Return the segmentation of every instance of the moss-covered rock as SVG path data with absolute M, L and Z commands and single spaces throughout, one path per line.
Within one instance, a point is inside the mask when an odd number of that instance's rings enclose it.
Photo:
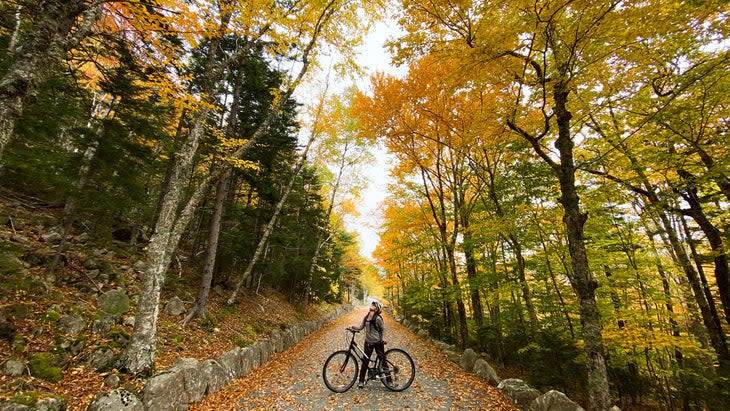
M 102 311 L 107 314 L 118 319 L 123 314 L 130 310 L 130 300 L 126 292 L 122 289 L 115 289 L 106 292 L 99 297 L 99 304 Z
M 63 377 L 63 372 L 57 359 L 54 355 L 47 353 L 33 353 L 29 357 L 28 367 L 32 376 L 54 383 L 60 381 Z

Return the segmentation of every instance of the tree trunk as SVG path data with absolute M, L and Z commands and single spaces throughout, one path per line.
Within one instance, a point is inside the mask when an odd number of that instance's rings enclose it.
M 613 141 L 607 137 L 607 141 L 630 161 L 633 170 L 637 175 L 643 188 L 637 187 L 627 184 L 633 191 L 644 196 L 654 208 L 659 220 L 658 224 L 662 227 L 668 247 L 675 262 L 685 273 L 710 341 L 710 343 L 718 357 L 720 369 L 724 372 L 730 371 L 730 355 L 724 333 L 711 296 L 703 287 L 699 272 L 693 266 L 682 243 L 667 214 L 668 208 L 664 200 L 662 201 L 637 160 L 627 148 L 620 142 Z M 700 264 L 697 269 L 702 269 Z
M 718 356 L 720 368 L 727 371 L 730 367 L 730 353 L 717 315 L 713 315 L 711 306 L 712 302 L 708 301 L 698 273 L 692 265 L 690 259 L 682 245 L 677 234 L 667 216 L 663 212 L 659 212 L 659 216 L 673 252 L 675 258 L 687 277 L 694 295 L 695 302 L 699 308 L 701 317 L 709 336 L 710 342 L 715 351 Z
M 73 224 L 76 217 L 76 209 L 77 203 L 74 196 L 70 196 L 66 201 L 63 212 L 64 229 L 60 243 L 56 251 L 53 261 L 47 270 L 50 274 L 54 274 L 68 246 L 68 238 L 72 231 Z M 92 133 L 95 137 L 88 145 L 84 151 L 81 160 L 81 164 L 78 173 L 78 179 L 75 185 L 75 191 L 78 193 L 85 188 L 88 179 L 92 161 L 95 157 L 103 131 L 102 125 L 99 125 Z M 90 130 L 94 127 L 96 121 L 106 119 L 110 116 L 116 101 L 116 97 L 112 97 L 111 101 L 103 108 L 105 109 L 101 116 L 97 116 L 96 112 L 101 110 L 104 105 L 103 97 L 96 103 L 96 93 L 94 97 L 93 111 L 87 123 L 86 128 Z
M 524 299 L 530 322 L 530 328 L 533 336 L 536 335 L 539 328 L 539 323 L 536 309 L 532 300 L 532 293 L 529 284 L 526 279 L 526 269 L 525 260 L 522 251 L 522 246 L 518 239 L 513 234 L 509 234 L 507 241 L 515 254 L 515 257 L 517 265 L 517 273 L 523 298 Z
M 576 168 L 573 157 L 574 144 L 571 137 L 570 122 L 572 115 L 567 109 L 567 99 L 569 90 L 564 82 L 558 81 L 555 86 L 553 94 L 555 105 L 554 110 L 558 127 L 558 136 L 555 144 L 560 156 L 560 164 L 555 169 L 561 188 L 560 202 L 564 209 L 563 219 L 566 229 L 573 271 L 571 278 L 571 284 L 579 300 L 582 329 L 588 374 L 590 409 L 594 411 L 607 410 L 612 404 L 605 360 L 600 317 L 595 296 L 597 284 L 590 271 L 585 245 L 584 226 L 587 216 L 580 211 L 579 197 L 576 189 L 575 176 Z
M 469 226 L 468 217 L 462 217 L 463 237 L 463 246 L 465 257 L 467 276 L 469 284 L 473 315 L 477 327 L 482 327 L 483 323 L 483 307 L 482 307 L 478 281 L 477 265 L 476 260 L 474 255 L 475 251 L 472 242 L 473 240 L 471 234 L 468 229 Z
M 182 199 L 182 188 L 190 176 L 194 157 L 204 130 L 203 120 L 209 110 L 201 109 L 187 140 L 180 151 L 173 157 L 175 163 L 170 176 L 169 185 L 162 203 L 154 232 L 147 247 L 146 266 L 144 271 L 135 324 L 131 340 L 122 358 L 122 368 L 132 375 L 148 375 L 153 371 L 160 295 L 166 272 L 175 249 L 184 230 L 207 189 L 207 185 L 201 185 L 196 192 L 197 196 L 190 199 L 182 213 L 178 214 L 178 209 Z
M 180 212 L 177 211 L 183 203 L 182 189 L 189 180 L 192 170 L 193 161 L 205 128 L 205 120 L 210 109 L 204 104 L 196 114 L 186 141 L 173 159 L 175 163 L 171 171 L 168 185 L 169 189 L 165 192 L 153 234 L 148 245 L 146 264 L 133 333 L 131 340 L 120 361 L 121 368 L 134 375 L 147 375 L 153 370 L 156 339 L 157 318 L 161 287 L 164 282 L 165 273 L 175 249 L 195 210 L 202 200 L 210 185 L 220 174 L 215 172 L 204 178 Z M 296 76 L 279 96 L 277 102 L 254 132 L 248 142 L 233 153 L 233 157 L 239 158 L 258 143 L 261 137 L 278 116 L 280 111 L 288 102 L 296 87 L 300 84 L 310 65 L 310 56 L 320 35 L 335 12 L 335 4 L 331 2 L 325 5 L 322 13 L 318 18 L 311 38 L 301 53 L 301 66 Z M 207 58 L 200 94 L 214 98 L 217 82 L 222 75 L 228 62 L 215 62 L 215 54 L 211 53 Z M 220 42 L 222 35 L 226 34 L 231 15 L 223 14 L 217 35 L 209 50 L 217 50 L 216 42 Z M 229 56 L 229 60 L 240 57 L 251 46 L 246 46 Z
M 704 233 L 711 247 L 714 264 L 714 274 L 719 295 L 726 321 L 730 325 L 730 287 L 728 259 L 727 253 L 720 230 L 710 221 L 703 209 L 695 188 L 691 185 L 695 179 L 691 174 L 684 170 L 679 169 L 678 172 L 691 186 L 681 195 L 689 205 L 689 210 L 683 210 L 683 214 L 687 215 L 693 219 Z
M 206 253 L 206 257 L 196 300 L 194 305 L 182 322 L 183 327 L 192 319 L 206 316 L 206 308 L 214 272 L 218 247 L 218 242 L 221 229 L 221 224 L 224 207 L 224 203 L 230 187 L 230 183 L 231 169 L 226 169 L 220 177 L 216 190 L 216 197 L 213 215 L 210 222 L 210 227 Z

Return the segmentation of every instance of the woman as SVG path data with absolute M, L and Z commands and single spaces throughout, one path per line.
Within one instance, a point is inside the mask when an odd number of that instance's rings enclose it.
M 360 327 L 353 326 L 348 329 L 356 332 L 362 330 L 367 327 L 365 335 L 364 352 L 363 365 L 360 370 L 358 388 L 364 388 L 365 375 L 367 371 L 369 359 L 374 349 L 381 358 L 384 354 L 384 346 L 386 342 L 384 339 L 384 322 L 381 314 L 382 304 L 374 300 L 369 308 L 369 312 L 364 318 Z M 387 371 L 387 365 L 385 367 Z

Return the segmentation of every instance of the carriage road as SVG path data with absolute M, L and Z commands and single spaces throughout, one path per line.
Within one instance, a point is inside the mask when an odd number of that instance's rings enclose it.
M 447 359 L 445 355 L 427 340 L 414 334 L 385 314 L 387 348 L 401 348 L 410 353 L 416 364 L 416 376 L 412 385 L 404 392 L 391 392 L 375 380 L 369 381 L 363 390 L 355 387 L 344 393 L 336 394 L 327 389 L 322 380 L 322 367 L 326 358 L 334 351 L 347 348 L 349 341 L 344 327 L 359 324 L 367 311 L 367 307 L 361 307 L 337 319 L 309 335 L 290 349 L 272 356 L 267 363 L 218 392 L 207 396 L 202 402 L 191 406 L 192 410 L 336 410 L 517 410 L 498 390 Z M 362 332 L 359 341 L 362 347 Z

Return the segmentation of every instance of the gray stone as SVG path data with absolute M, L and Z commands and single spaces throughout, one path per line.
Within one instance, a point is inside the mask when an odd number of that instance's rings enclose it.
M 18 377 L 24 374 L 26 370 L 26 366 L 23 362 L 15 358 L 11 358 L 6 361 L 4 365 L 3 370 L 4 375 L 11 377 Z
M 119 318 L 130 310 L 130 300 L 125 290 L 120 288 L 119 288 L 105 292 L 98 299 L 100 308 L 104 313 L 108 314 L 114 318 Z
M 468 372 L 472 372 L 474 368 L 475 361 L 477 360 L 477 355 L 475 351 L 471 348 L 467 348 L 463 353 L 461 359 L 460 364 L 463 369 Z
M 108 333 L 116 322 L 114 318 L 110 316 L 105 316 L 105 317 L 93 321 L 91 328 L 92 333 L 95 334 L 100 335 Z
M 53 231 L 50 232 L 41 236 L 42 240 L 47 243 L 52 244 L 56 244 L 60 243 L 62 239 L 62 235 L 60 233 Z
M 61 318 L 58 322 L 58 329 L 63 333 L 70 335 L 77 335 L 81 333 L 86 327 L 86 323 L 84 318 L 79 315 L 69 315 Z
M 133 394 L 128 391 L 121 389 L 116 389 L 98 397 L 89 404 L 87 411 L 145 411 L 145 408 L 142 402 Z
M 80 234 L 75 237 L 75 241 L 79 243 L 86 243 L 89 239 L 90 237 L 88 233 L 85 232 Z
M 262 365 L 261 361 L 261 349 L 259 344 L 254 344 L 254 345 L 244 348 L 244 350 L 250 351 L 251 355 L 251 362 L 250 364 L 252 369 L 256 368 Z
M 551 390 L 536 398 L 531 404 L 529 410 L 532 411 L 585 411 L 584 409 L 561 392 L 555 390 Z
M 121 380 L 119 376 L 115 374 L 110 374 L 104 378 L 103 385 L 104 387 L 108 387 L 113 389 L 118 388 L 121 383 Z
M 419 329 L 417 333 L 417 335 L 424 338 L 428 338 L 429 336 L 428 332 L 426 330 L 420 329 Z
M 226 352 L 222 354 L 218 357 L 218 363 L 223 369 L 225 373 L 227 380 L 232 380 L 240 377 L 245 375 L 243 370 L 242 363 L 242 354 L 239 349 L 233 349 L 233 350 Z
M 165 306 L 164 310 L 166 314 L 174 316 L 179 316 L 185 313 L 186 311 L 184 303 L 179 297 L 175 296 L 169 300 Z
M 195 403 L 201 401 L 205 394 L 208 383 L 206 376 L 201 370 L 198 360 L 193 358 L 183 358 L 176 361 L 172 368 L 182 374 L 184 380 L 185 390 L 187 397 L 187 403 Z
M 272 346 L 270 340 L 260 340 L 256 343 L 259 347 L 259 364 L 261 365 L 267 362 L 272 354 Z
M 509 378 L 511 379 L 506 379 L 500 382 L 497 387 L 500 391 L 508 397 L 516 407 L 522 410 L 527 410 L 533 401 L 540 395 L 539 391 L 531 387 L 525 382 L 519 379 Z
M 34 411 L 60 411 L 65 410 L 66 401 L 62 399 L 49 397 L 50 398 L 44 398 L 39 400 L 34 406 Z
M 255 362 L 254 355 L 254 350 L 250 347 L 239 348 L 239 356 L 241 363 L 242 371 L 242 375 L 248 375 L 252 369 L 259 365 L 254 365 L 256 361 Z
M 92 257 L 88 258 L 82 262 L 82 266 L 87 270 L 102 270 L 103 268 L 103 263 L 102 263 L 100 255 L 96 257 Z
M 144 261 L 138 260 L 133 265 L 133 269 L 138 272 L 143 272 L 145 269 L 146 265 Z
M 273 330 L 270 337 L 271 338 L 272 346 L 275 353 L 278 353 L 283 351 L 283 346 L 282 335 L 280 331 L 276 330 Z
M 94 351 L 89 357 L 86 363 L 87 368 L 97 371 L 101 370 L 107 367 L 111 364 L 114 359 L 115 355 L 111 349 L 107 348 L 101 348 Z
M 205 380 L 207 381 L 206 392 L 207 394 L 216 392 L 223 388 L 227 382 L 226 372 L 222 366 L 215 360 L 210 359 L 203 362 L 200 368 Z
M 491 385 L 496 386 L 499 384 L 501 380 L 491 365 L 485 360 L 480 358 L 475 361 L 473 371 L 479 377 L 486 381 Z
M 185 383 L 183 374 L 175 370 L 169 370 L 156 375 L 148 380 L 145 386 L 142 397 L 142 401 L 147 411 L 163 411 L 183 409 L 187 403 L 187 395 L 185 391 Z
M 461 360 L 461 355 L 456 352 L 452 351 L 444 351 L 444 352 L 449 360 L 457 364 L 459 364 Z
M 282 332 L 283 347 L 283 351 L 294 345 L 296 342 L 290 328 L 288 328 Z

